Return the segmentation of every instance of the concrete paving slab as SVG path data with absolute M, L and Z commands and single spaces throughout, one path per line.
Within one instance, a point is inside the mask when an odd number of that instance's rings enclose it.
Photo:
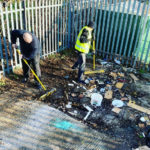
M 97 131 L 90 128 L 81 122 L 74 119 L 56 109 L 49 106 L 43 103 L 35 101 L 14 101 L 10 106 L 8 105 L 0 111 L 0 150 L 131 150 L 124 141 L 120 141 L 120 139 L 115 139 Z

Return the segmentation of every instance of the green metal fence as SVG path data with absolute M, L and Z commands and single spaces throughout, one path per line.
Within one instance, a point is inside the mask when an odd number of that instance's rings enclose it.
M 15 66 L 21 65 L 21 61 L 16 52 L 12 50 L 10 38 L 10 31 L 14 29 L 25 29 L 30 31 L 34 33 L 39 39 L 41 43 L 42 47 L 41 56 L 45 58 L 50 55 L 70 47 L 74 47 L 75 42 L 78 34 L 81 28 L 87 24 L 91 20 L 95 22 L 96 43 L 96 47 L 97 55 L 101 56 L 103 59 L 112 61 L 117 58 L 122 64 L 127 65 L 134 67 L 150 70 L 150 4 L 150 0 L 144 2 L 135 0 L 37 0 L 24 0 L 16 2 L 7 4 L 6 2 L 5 5 L 0 1 L 0 74 L 9 73 Z
M 95 28 L 96 38 L 96 47 L 97 55 L 101 55 L 103 59 L 110 61 L 109 60 L 113 61 L 115 59 L 119 59 L 122 64 L 127 65 L 134 67 L 150 70 L 150 31 L 149 33 L 150 25 L 150 0 L 144 2 L 135 0 L 82 0 L 72 1 L 71 10 L 72 18 L 71 16 L 72 22 L 71 42 L 74 46 L 79 31 L 84 25 L 88 24 L 89 20 L 93 20 L 96 24 L 96 30 Z

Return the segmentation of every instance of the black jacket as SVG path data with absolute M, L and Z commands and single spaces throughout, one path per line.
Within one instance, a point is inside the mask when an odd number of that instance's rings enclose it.
M 35 55 L 40 54 L 41 48 L 40 43 L 37 37 L 33 34 L 25 30 L 15 30 L 11 31 L 11 38 L 12 44 L 16 44 L 16 39 L 19 38 L 21 48 L 21 52 L 24 57 L 28 59 L 30 59 L 34 58 Z M 32 42 L 29 44 L 25 42 L 23 38 L 23 34 L 26 33 L 26 32 L 31 34 L 32 36 Z

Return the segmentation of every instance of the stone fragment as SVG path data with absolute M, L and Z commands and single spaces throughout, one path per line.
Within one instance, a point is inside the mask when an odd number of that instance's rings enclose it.
M 112 99 L 113 94 L 112 90 L 108 90 L 105 94 L 104 98 L 107 99 Z
M 133 73 L 128 74 L 131 76 L 131 77 L 135 82 L 139 80 Z
M 124 83 L 118 82 L 117 82 L 115 86 L 117 87 L 115 88 L 121 89 L 123 87 Z
M 113 77 L 115 80 L 117 78 L 117 74 L 113 72 L 112 71 L 109 75 Z
M 118 114 L 120 113 L 121 109 L 116 107 L 115 107 L 111 110 L 114 112 Z

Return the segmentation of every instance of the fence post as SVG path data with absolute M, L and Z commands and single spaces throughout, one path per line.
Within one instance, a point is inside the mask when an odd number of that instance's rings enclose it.
M 25 10 L 26 12 L 25 4 L 25 0 L 22 1 L 22 5 L 23 11 L 22 10 L 23 22 L 23 27 L 25 31 L 26 29 L 26 20 L 25 13 L 26 15 Z
M 68 48 L 70 48 L 71 34 L 71 1 L 69 0 L 69 12 L 68 25 Z

